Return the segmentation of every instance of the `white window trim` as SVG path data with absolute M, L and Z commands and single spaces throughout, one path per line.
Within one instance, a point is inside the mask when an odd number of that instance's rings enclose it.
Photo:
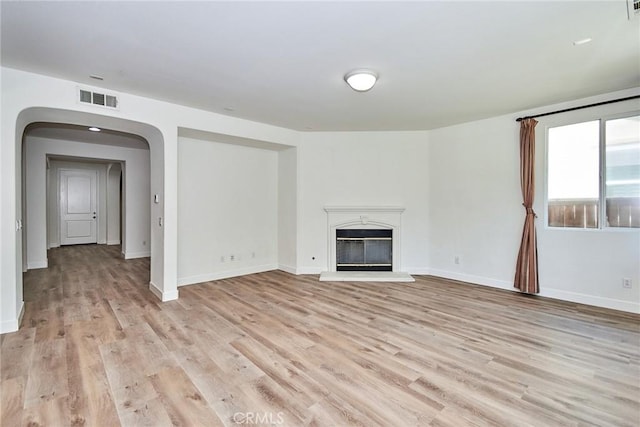
M 640 109 L 612 114 L 597 114 L 583 115 L 569 119 L 561 120 L 554 120 L 545 124 L 544 147 L 543 190 L 544 230 L 576 232 L 587 232 L 640 233 L 640 228 L 622 227 L 610 227 L 605 224 L 606 212 L 606 203 L 602 203 L 604 200 L 606 183 L 605 182 L 606 148 L 603 142 L 606 134 L 605 121 L 620 119 L 640 115 Z M 548 190 L 549 145 L 549 129 L 552 128 L 582 123 L 597 120 L 600 122 L 600 133 L 599 148 L 600 152 L 599 173 L 599 183 L 600 187 L 599 192 L 599 223 L 597 228 L 559 227 L 549 226 L 549 216 L 548 209 L 549 205 Z

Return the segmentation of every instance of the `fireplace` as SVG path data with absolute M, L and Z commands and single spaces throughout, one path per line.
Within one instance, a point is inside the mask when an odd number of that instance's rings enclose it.
M 327 214 L 327 228 L 328 246 L 327 271 L 321 272 L 319 281 L 357 281 L 380 282 L 388 281 L 411 282 L 415 280 L 407 273 L 401 271 L 402 264 L 401 257 L 401 218 L 404 208 L 397 206 L 326 206 L 324 209 Z
M 392 271 L 393 264 L 392 247 L 392 240 L 393 232 L 389 229 L 336 229 L 336 271 Z
M 338 247 L 341 247 L 341 256 L 348 256 L 346 263 L 341 260 L 340 264 L 391 264 L 391 269 L 388 265 L 378 266 L 369 271 L 400 271 L 401 261 L 401 218 L 404 208 L 392 206 L 328 206 L 324 208 L 327 213 L 328 225 L 327 235 L 328 239 L 328 272 L 346 271 L 346 269 L 338 268 Z M 367 263 L 364 262 L 364 255 L 365 245 L 368 257 Z M 353 268 L 357 271 L 363 271 L 365 268 Z M 372 257 L 374 262 L 370 262 Z

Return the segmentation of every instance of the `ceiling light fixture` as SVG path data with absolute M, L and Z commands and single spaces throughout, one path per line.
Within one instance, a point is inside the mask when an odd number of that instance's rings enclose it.
M 343 77 L 347 83 L 353 90 L 361 92 L 367 91 L 371 89 L 375 84 L 377 80 L 377 74 L 369 70 L 355 70 L 348 73 Z
M 101 76 L 97 75 L 90 75 L 89 77 L 92 79 L 99 80 L 101 81 L 105 79 Z
M 94 132 L 100 132 L 101 130 L 100 128 L 96 127 L 89 127 L 88 130 Z

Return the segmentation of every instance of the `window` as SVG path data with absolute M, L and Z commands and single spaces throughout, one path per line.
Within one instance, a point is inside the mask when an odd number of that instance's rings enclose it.
M 596 120 L 563 126 L 548 128 L 547 194 L 548 212 L 548 226 L 553 227 L 590 228 L 640 228 L 640 115 L 627 117 Z

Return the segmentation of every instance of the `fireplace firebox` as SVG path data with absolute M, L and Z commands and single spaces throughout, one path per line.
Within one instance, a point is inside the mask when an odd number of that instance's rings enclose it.
M 392 240 L 393 234 L 391 229 L 336 229 L 336 271 L 392 271 L 393 263 L 393 256 L 392 252 L 393 244 Z

